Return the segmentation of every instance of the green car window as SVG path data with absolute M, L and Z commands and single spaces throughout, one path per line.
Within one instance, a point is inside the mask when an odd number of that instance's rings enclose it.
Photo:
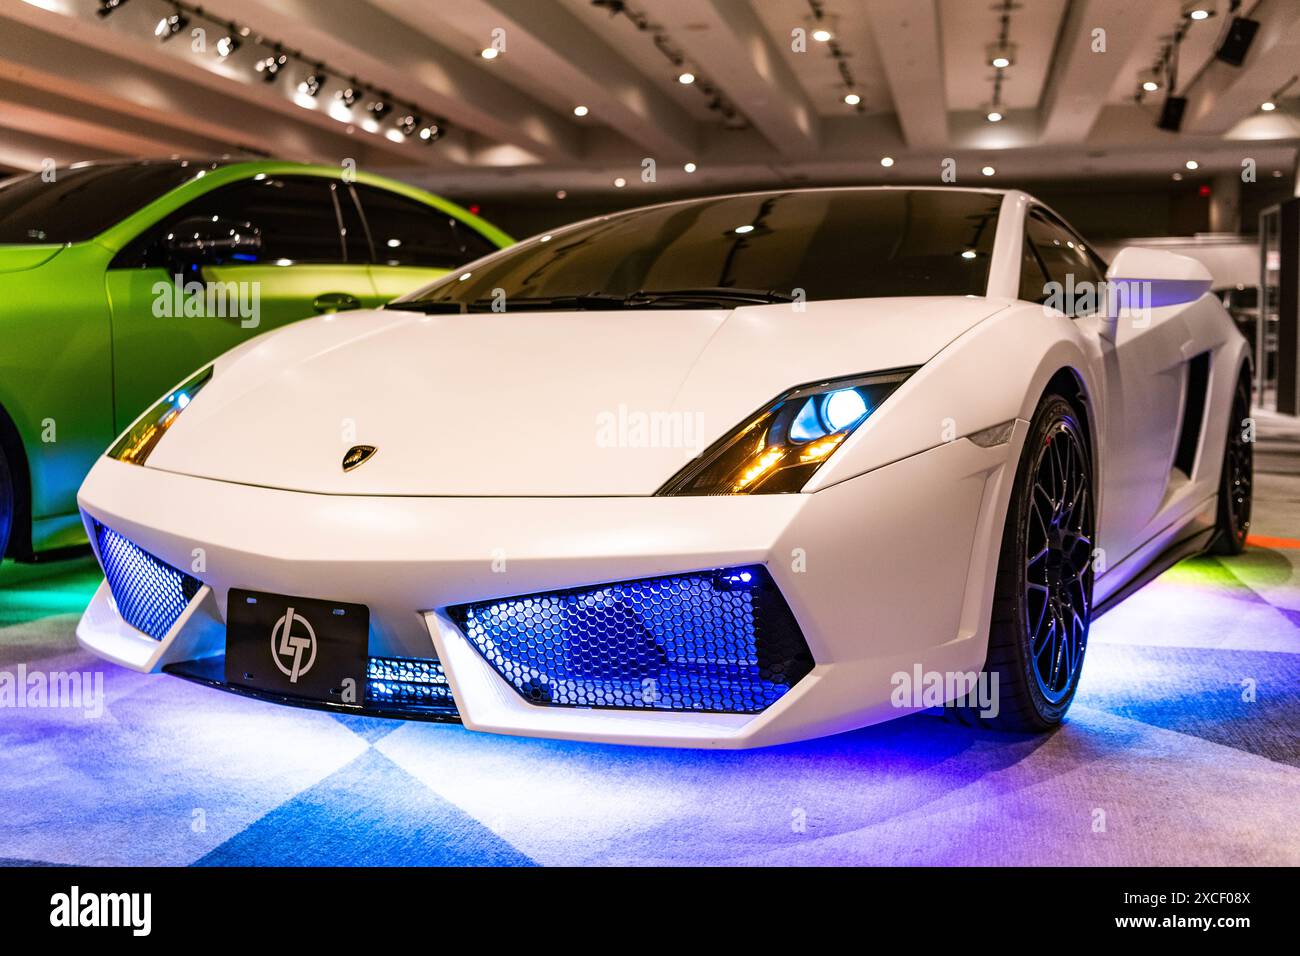
M 358 183 L 354 187 L 357 191 L 375 249 L 376 261 L 384 265 L 451 269 L 497 250 L 496 246 L 470 227 L 445 214 L 439 214 L 425 205 L 380 189 Z
M 36 173 L 16 178 L 0 186 L 0 243 L 11 244 L 82 242 L 92 238 L 143 206 L 195 177 L 199 172 L 213 170 L 222 164 L 179 161 L 161 161 L 124 164 L 102 164 L 56 168 L 50 180 Z

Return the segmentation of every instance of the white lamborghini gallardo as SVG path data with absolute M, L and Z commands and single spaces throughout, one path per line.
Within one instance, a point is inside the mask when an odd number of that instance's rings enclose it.
M 558 229 L 487 257 L 382 310 L 317 317 L 250 340 L 180 385 L 127 431 L 88 476 L 78 499 L 105 578 L 77 629 L 83 646 L 130 669 L 165 672 L 280 703 L 411 718 L 457 720 L 475 731 L 654 745 L 745 748 L 831 734 L 924 707 L 897 694 L 901 674 L 979 675 L 995 693 L 978 714 L 998 726 L 1046 730 L 1061 722 L 1079 683 L 1092 618 L 1152 574 L 1196 550 L 1244 548 L 1250 509 L 1249 354 L 1199 263 L 1165 252 L 1125 248 L 1109 266 L 1055 213 L 1023 192 L 941 188 L 840 188 L 733 195 L 651 206 Z

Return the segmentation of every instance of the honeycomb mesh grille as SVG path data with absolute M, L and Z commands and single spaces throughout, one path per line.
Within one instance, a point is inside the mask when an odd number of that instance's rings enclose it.
M 198 592 L 201 582 L 161 561 L 110 528 L 95 521 L 96 538 L 102 567 L 118 611 L 126 622 L 156 640 L 162 640 Z
M 436 660 L 370 657 L 368 661 L 366 696 L 368 703 L 439 707 L 454 707 L 454 701 L 442 663 Z
M 757 713 L 771 705 L 812 669 L 812 657 L 793 615 L 765 568 L 756 566 L 643 579 L 451 607 L 447 612 L 468 640 L 521 696 L 536 704 L 600 708 L 741 713 Z

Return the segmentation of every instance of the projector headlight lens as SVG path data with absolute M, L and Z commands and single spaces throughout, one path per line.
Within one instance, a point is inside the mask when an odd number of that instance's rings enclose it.
M 785 393 L 721 439 L 659 489 L 659 495 L 713 495 L 797 493 L 848 436 L 865 420 L 914 372 L 914 368 L 828 381 L 800 387 Z
M 210 365 L 168 394 L 136 421 L 109 450 L 108 457 L 131 464 L 143 465 L 156 446 L 183 411 L 190 405 L 197 394 L 212 377 L 213 370 Z

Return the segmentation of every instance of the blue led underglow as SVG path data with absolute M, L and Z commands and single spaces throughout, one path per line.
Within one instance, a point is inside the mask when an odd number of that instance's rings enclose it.
M 382 658 L 372 657 L 368 659 L 366 695 L 367 701 L 376 703 L 444 707 L 454 707 L 454 702 L 442 662 L 430 659 Z
M 100 561 L 118 612 L 127 623 L 156 640 L 161 640 L 176 622 L 201 587 L 197 579 L 174 568 L 158 559 L 108 527 L 94 522 Z
M 535 704 L 600 708 L 757 713 L 774 703 L 813 667 L 811 655 L 791 612 L 765 568 L 758 565 L 629 581 L 453 607 L 447 611 L 469 642 L 520 695 Z

